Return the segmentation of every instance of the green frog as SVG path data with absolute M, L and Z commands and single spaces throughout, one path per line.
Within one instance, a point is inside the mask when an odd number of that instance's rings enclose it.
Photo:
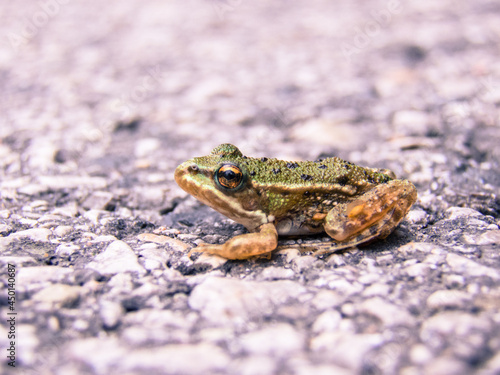
M 305 235 L 326 232 L 334 241 L 324 252 L 330 252 L 355 246 L 379 238 L 386 238 L 405 216 L 417 198 L 416 188 L 410 181 L 396 178 L 393 171 L 361 167 L 336 157 L 321 159 L 314 161 L 284 161 L 265 157 L 255 158 L 244 156 L 236 146 L 229 144 L 221 144 L 213 149 L 209 155 L 190 159 L 177 167 L 175 171 L 175 180 L 180 187 L 200 201 L 246 227 L 250 233 L 239 235 L 222 244 L 201 244 L 189 252 L 204 252 L 230 259 L 243 259 L 269 253 L 278 247 L 278 236 Z

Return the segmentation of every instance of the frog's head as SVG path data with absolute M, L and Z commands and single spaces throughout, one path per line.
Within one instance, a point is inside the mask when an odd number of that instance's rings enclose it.
M 238 148 L 230 144 L 222 144 L 213 149 L 209 155 L 202 157 L 196 157 L 183 163 L 176 168 L 174 176 L 177 183 L 180 187 L 200 201 L 239 223 L 245 225 L 248 229 L 252 229 L 266 221 L 264 213 L 258 209 L 259 205 L 258 197 L 251 187 L 248 172 L 245 166 L 243 155 Z

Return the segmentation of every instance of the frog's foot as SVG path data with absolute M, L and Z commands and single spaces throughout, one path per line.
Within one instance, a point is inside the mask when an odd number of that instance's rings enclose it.
M 231 239 L 222 245 L 208 244 L 201 244 L 199 245 L 188 253 L 188 257 L 195 252 L 204 252 L 211 254 L 218 255 L 227 259 L 240 260 L 249 258 L 258 255 L 269 253 L 277 247 L 278 235 L 275 226 L 271 223 L 260 225 L 256 233 L 250 233 L 237 236 Z
M 387 237 L 403 218 L 416 200 L 417 196 L 416 188 L 411 182 L 404 180 L 393 180 L 387 183 L 379 185 L 352 202 L 338 205 L 330 211 L 325 219 L 325 230 L 328 235 L 340 243 L 339 245 L 345 245 L 344 248 L 367 242 L 375 238 L 383 238 Z

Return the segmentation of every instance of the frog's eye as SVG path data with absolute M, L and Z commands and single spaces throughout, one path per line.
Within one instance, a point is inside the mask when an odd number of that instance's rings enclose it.
M 244 176 L 242 171 L 237 165 L 227 163 L 220 166 L 217 170 L 215 174 L 215 179 L 218 186 L 225 190 L 236 190 L 243 186 Z

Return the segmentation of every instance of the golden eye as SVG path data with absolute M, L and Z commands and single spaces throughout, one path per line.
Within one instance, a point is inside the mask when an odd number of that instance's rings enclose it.
M 240 188 L 243 184 L 244 176 L 242 170 L 237 166 L 233 164 L 223 164 L 223 165 L 219 167 L 215 174 L 216 183 L 220 187 L 225 190 L 234 190 Z

